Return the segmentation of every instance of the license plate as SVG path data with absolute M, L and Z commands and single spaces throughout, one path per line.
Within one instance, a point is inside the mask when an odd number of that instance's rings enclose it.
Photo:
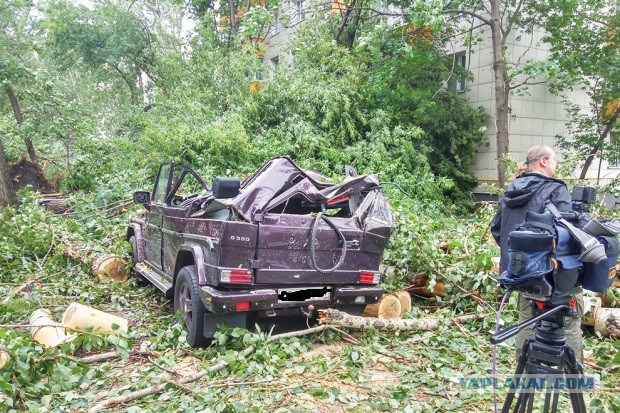
M 331 288 L 327 287 L 303 287 L 299 288 L 288 288 L 278 289 L 278 302 L 303 301 L 312 301 L 316 300 L 318 301 L 329 300 L 331 295 Z

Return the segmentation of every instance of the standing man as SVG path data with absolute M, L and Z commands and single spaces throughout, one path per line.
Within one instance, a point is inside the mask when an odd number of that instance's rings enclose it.
M 563 181 L 553 178 L 557 165 L 555 152 L 548 146 L 539 145 L 531 148 L 527 153 L 525 161 L 519 168 L 516 179 L 509 186 L 499 201 L 498 210 L 491 223 L 491 233 L 501 249 L 500 274 L 506 270 L 508 262 L 508 236 L 513 229 L 524 221 L 527 210 L 539 213 L 544 212 L 545 202 L 550 201 L 560 212 L 572 210 L 571 197 L 566 185 Z M 576 292 L 577 308 L 580 318 L 574 320 L 565 327 L 567 342 L 573 349 L 579 362 L 582 362 L 583 345 L 580 319 L 583 313 L 583 298 L 580 289 Z M 532 315 L 530 302 L 519 294 L 518 304 L 519 312 L 519 323 L 530 319 Z M 519 353 L 526 339 L 534 337 L 534 331 L 530 329 L 523 329 L 516 335 L 516 348 Z

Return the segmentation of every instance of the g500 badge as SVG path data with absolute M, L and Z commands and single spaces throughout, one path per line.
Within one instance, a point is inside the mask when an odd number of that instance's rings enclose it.
M 230 238 L 231 241 L 248 242 L 248 243 L 250 242 L 250 238 L 249 237 L 237 236 L 231 235 Z

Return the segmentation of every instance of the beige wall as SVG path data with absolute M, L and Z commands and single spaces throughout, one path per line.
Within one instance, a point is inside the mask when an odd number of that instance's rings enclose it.
M 511 117 L 509 122 L 510 142 L 510 156 L 517 161 L 522 161 L 528 149 L 533 145 L 544 144 L 555 147 L 556 136 L 565 133 L 565 107 L 560 98 L 550 93 L 545 84 L 531 85 L 527 89 L 513 92 L 510 99 Z M 496 142 L 494 120 L 494 91 L 492 67 L 492 54 L 490 32 L 477 30 L 484 40 L 467 52 L 468 69 L 473 74 L 473 81 L 467 80 L 464 95 L 474 106 L 481 106 L 492 116 L 488 122 L 486 135 L 489 143 L 489 147 L 481 147 L 478 152 L 474 173 L 481 183 L 497 183 L 496 161 Z M 518 66 L 528 60 L 546 60 L 549 54 L 548 46 L 542 42 L 543 32 L 537 29 L 531 34 L 522 34 L 517 38 L 513 30 L 506 43 L 508 54 L 512 63 Z M 272 31 L 266 42 L 267 49 L 264 60 L 268 65 L 274 56 L 279 56 L 280 61 L 287 60 L 286 41 L 293 33 L 296 26 L 302 22 L 296 21 L 288 28 Z M 595 160 L 587 177 L 596 179 L 599 175 L 604 178 L 617 178 L 620 174 L 620 168 L 608 168 L 606 163 L 602 163 L 599 174 L 599 161 Z M 588 106 L 588 97 L 584 92 L 576 91 L 571 93 L 571 100 L 585 108 Z M 455 53 L 468 50 L 462 44 L 461 39 L 457 39 L 449 48 L 448 53 Z M 288 3 L 283 10 L 291 16 L 295 14 L 290 9 L 292 3 Z M 305 6 L 309 5 L 311 0 L 305 0 Z M 565 154 L 559 153 L 560 161 Z
M 510 98 L 511 117 L 509 121 L 510 143 L 510 156 L 517 161 L 522 161 L 528 149 L 533 145 L 544 144 L 554 147 L 556 143 L 556 136 L 566 134 L 565 121 L 566 117 L 565 106 L 560 98 L 549 92 L 546 84 L 531 85 L 522 91 L 513 92 Z M 475 174 L 482 183 L 497 183 L 496 160 L 496 140 L 493 116 L 494 100 L 494 89 L 492 67 L 492 55 L 490 33 L 483 34 L 484 41 L 472 48 L 472 53 L 468 54 L 469 69 L 474 77 L 473 81 L 467 80 L 467 91 L 463 93 L 473 105 L 484 107 L 491 117 L 487 125 L 488 148 L 479 148 L 475 170 Z M 507 51 L 512 63 L 521 64 L 529 59 L 544 60 L 549 56 L 548 46 L 542 42 L 542 31 L 538 30 L 531 35 L 523 35 L 516 39 L 514 33 L 507 40 Z M 620 168 L 611 167 L 597 159 L 589 169 L 588 179 L 611 179 L 619 176 Z M 587 110 L 589 97 L 582 91 L 570 92 L 570 100 Z M 450 52 L 458 52 L 467 49 L 456 44 Z M 578 176 L 579 166 L 573 175 L 573 179 Z M 558 153 L 560 159 L 569 154 Z M 599 172 L 599 162 L 601 167 Z

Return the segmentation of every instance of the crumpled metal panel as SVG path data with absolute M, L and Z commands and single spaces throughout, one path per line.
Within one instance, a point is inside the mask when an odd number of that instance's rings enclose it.
M 312 171 L 306 171 L 300 168 L 288 157 L 278 157 L 272 159 L 250 177 L 243 182 L 238 196 L 225 202 L 237 211 L 239 215 L 251 222 L 260 221 L 261 215 L 296 195 L 301 195 L 309 201 L 317 203 L 326 203 L 328 200 L 358 192 L 368 191 L 380 188 L 377 175 L 363 175 L 349 179 L 339 184 L 326 183 L 318 180 L 321 175 Z

